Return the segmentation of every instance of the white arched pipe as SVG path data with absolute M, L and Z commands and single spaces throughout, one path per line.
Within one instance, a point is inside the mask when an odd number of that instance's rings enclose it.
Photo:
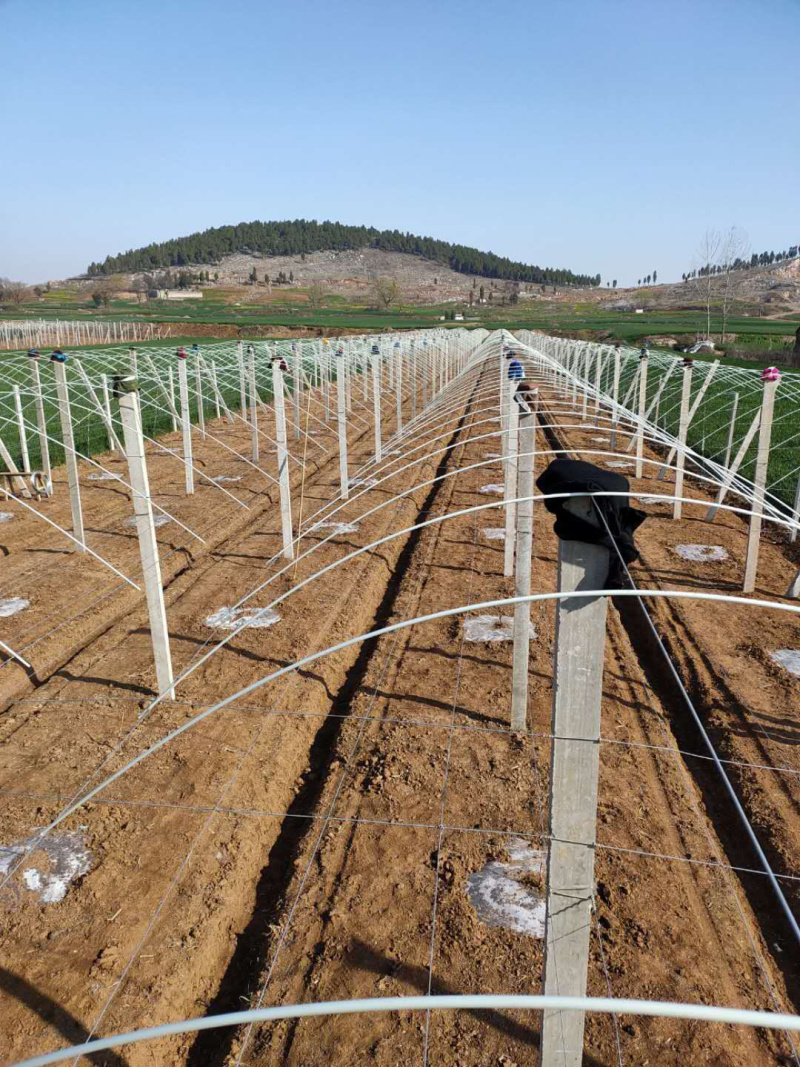
M 595 1013 L 666 1018 L 755 1027 L 773 1030 L 800 1031 L 800 1015 L 688 1003 L 578 996 L 493 994 L 471 994 L 370 998 L 272 1007 L 227 1013 L 154 1026 L 95 1040 L 17 1062 L 13 1067 L 43 1067 L 75 1057 L 87 1056 L 124 1045 L 224 1027 L 302 1018 L 401 1011 L 470 1010 L 586 1011 Z
M 31 839 L 15 865 L 8 870 L 0 885 L 0 890 L 4 887 L 28 853 L 36 850 L 47 835 L 67 818 L 134 767 L 200 722 L 240 699 L 285 675 L 349 647 L 417 625 L 488 608 L 506 607 L 521 603 L 529 603 L 573 598 L 582 599 L 602 596 L 647 598 L 701 600 L 765 608 L 800 615 L 800 606 L 723 594 L 713 594 L 693 591 L 638 589 L 600 589 L 542 593 L 526 596 L 502 598 L 463 605 L 397 622 L 353 637 L 303 657 L 253 682 L 202 711 L 157 741 L 83 796 L 72 801 L 45 827 Z

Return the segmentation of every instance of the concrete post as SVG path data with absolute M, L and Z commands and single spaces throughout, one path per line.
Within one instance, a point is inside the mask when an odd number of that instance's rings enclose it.
M 144 446 L 138 392 L 123 393 L 118 400 L 131 486 L 133 490 L 133 504 L 143 573 L 159 695 L 166 694 L 169 699 L 175 699 L 174 682 L 159 555 L 155 532 Z
M 638 409 L 638 421 L 636 433 L 636 453 L 635 476 L 640 479 L 643 475 L 644 428 L 646 415 L 647 384 L 648 370 L 648 357 L 645 353 L 640 359 L 639 394 Z
M 74 442 L 65 365 L 62 363 L 52 362 L 57 392 L 62 435 L 66 456 L 67 475 L 73 526 L 73 534 L 79 543 L 79 551 L 85 551 L 85 542 L 77 463 L 74 446 Z
M 675 498 L 673 510 L 673 518 L 680 519 L 682 514 L 682 502 L 685 460 L 685 452 L 689 419 L 689 399 L 691 391 L 692 375 L 692 364 L 690 360 L 683 368 L 683 377 L 680 410 L 678 441 L 676 464 Z
M 511 577 L 514 572 L 514 559 L 516 516 L 516 505 L 513 501 L 517 484 L 519 408 L 513 398 L 513 392 L 516 387 L 516 380 L 501 380 L 501 391 L 503 414 L 502 418 L 506 432 L 503 436 L 503 452 L 505 456 L 504 471 L 505 520 L 504 563 L 504 577 Z
M 535 409 L 529 413 L 521 412 L 519 416 L 519 459 L 516 496 L 521 498 L 516 507 L 516 547 L 515 596 L 529 596 L 531 589 L 531 573 L 532 553 L 535 431 L 536 420 Z M 513 731 L 524 732 L 527 726 L 528 680 L 530 649 L 530 602 L 517 603 L 514 608 L 511 727 Z M 533 407 L 536 402 L 536 395 L 528 396 L 528 404 Z
M 259 459 L 258 418 L 258 395 L 256 385 L 255 348 L 251 344 L 248 348 L 248 362 L 250 414 L 252 457 L 252 461 L 257 464 Z
M 374 425 L 375 464 L 381 463 L 382 453 L 381 428 L 381 374 L 380 357 L 372 355 L 373 397 Z
M 203 396 L 200 357 L 200 353 L 198 349 L 195 353 L 195 384 L 196 400 L 198 415 L 198 425 L 202 436 L 205 437 L 205 425 Z
M 593 891 L 603 667 L 606 630 L 607 597 L 557 601 L 551 759 L 550 840 L 547 867 L 544 991 L 545 995 L 586 995 Z M 543 1014 L 540 1067 L 580 1067 L 583 1052 L 584 1012 L 547 1010 Z M 609 562 L 608 548 L 574 541 L 559 541 L 558 582 L 559 592 L 604 588 Z M 565 507 L 589 522 L 598 522 L 590 497 L 567 500 Z
M 349 499 L 349 484 L 346 423 L 346 384 L 341 364 L 344 357 L 338 357 L 336 373 L 338 436 L 340 471 L 341 495 L 342 499 Z
M 193 463 L 191 426 L 186 359 L 179 359 L 178 367 L 180 406 L 180 417 L 182 432 L 184 462 L 185 468 L 185 490 L 187 494 L 194 494 Z
M 292 520 L 285 409 L 283 376 L 279 361 L 272 363 L 272 380 L 276 419 L 276 436 L 279 480 L 281 521 L 284 557 L 288 559 L 294 559 Z

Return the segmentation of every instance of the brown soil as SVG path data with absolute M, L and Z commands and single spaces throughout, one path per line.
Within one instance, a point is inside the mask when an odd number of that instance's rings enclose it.
M 491 860 L 505 861 L 513 837 L 545 847 L 554 607 L 534 603 L 529 739 L 508 734 L 511 645 L 466 644 L 459 617 L 408 629 L 330 656 L 222 710 L 141 764 L 66 823 L 84 833 L 93 865 L 58 904 L 43 904 L 15 878 L 5 890 L 1 1033 L 10 1060 L 84 1038 L 99 1020 L 98 1034 L 247 1006 L 264 992 L 264 1004 L 434 992 L 538 992 L 542 942 L 480 921 L 466 894 L 467 878 Z M 397 619 L 512 593 L 502 573 L 502 544 L 485 538 L 483 528 L 503 526 L 501 509 L 453 519 L 364 554 L 280 604 L 281 623 L 267 630 L 244 630 L 137 727 L 154 682 L 149 641 L 138 599 L 110 584 L 102 570 L 17 520 L 0 530 L 9 547 L 7 593 L 31 598 L 29 612 L 1 622 L 0 635 L 33 659 L 39 685 L 8 665 L 5 694 L 18 697 L 3 715 L 2 841 L 18 842 L 47 821 L 104 759 L 104 775 L 204 706 L 303 654 Z M 641 627 L 622 600 L 610 608 L 604 691 L 597 867 L 598 894 L 589 993 L 791 1010 L 798 990 L 791 954 L 761 880 L 716 864 L 755 865 L 704 761 L 677 751 L 699 751 L 684 714 L 642 640 Z M 430 1064 L 535 1064 L 539 1019 L 530 1013 L 497 1013 L 363 1016 L 222 1031 L 125 1049 L 105 1063 L 224 1065 L 237 1057 L 254 1064 L 403 1064 L 427 1045 Z M 797 682 L 772 665 L 764 651 L 798 640 L 790 617 L 727 606 L 723 630 L 716 605 L 657 601 L 649 606 L 726 758 L 796 770 Z M 279 548 L 273 493 L 255 473 L 231 487 L 253 510 L 218 509 L 216 497 L 183 498 L 181 467 L 172 460 L 157 488 L 210 542 L 189 561 L 186 535 L 170 534 L 168 613 L 176 670 L 186 667 L 211 634 L 202 620 L 277 570 L 266 562 Z M 731 588 L 740 577 L 745 532 L 736 519 L 671 521 L 662 507 L 647 505 L 637 582 L 675 588 Z M 621 1017 L 618 1035 L 625 1063 L 750 1065 L 782 1063 L 790 1048 L 781 1034 Z M 420 489 L 364 520 L 258 595 L 258 605 L 357 545 L 438 514 L 491 500 L 477 490 L 502 478 L 499 463 Z M 795 868 L 797 819 L 789 775 L 732 766 L 735 781 L 780 872 Z M 497 444 L 477 436 L 497 429 L 484 398 L 426 435 L 453 434 L 446 470 L 481 461 Z M 127 574 L 135 570 L 136 545 L 111 530 L 131 506 L 102 483 L 88 483 L 97 542 Z M 555 589 L 557 548 L 550 515 L 535 506 L 535 590 Z M 433 475 L 445 437 L 413 469 L 345 506 L 341 519 Z M 309 510 L 336 497 L 336 458 L 315 452 L 304 485 Z M 587 1019 L 587 1064 L 617 1063 L 615 1021 L 600 1016 Z M 763 545 L 758 596 L 781 595 L 792 571 L 778 545 Z M 725 545 L 731 561 L 691 565 L 675 555 L 672 545 L 693 542 Z M 578 428 L 559 431 L 576 448 L 598 433 Z M 231 473 L 210 443 L 205 443 L 210 470 Z M 79 601 L 70 626 L 47 632 Z M 368 430 L 351 452 L 368 457 Z M 64 518 L 64 491 L 50 505 Z M 133 729 L 121 756 L 111 751 Z

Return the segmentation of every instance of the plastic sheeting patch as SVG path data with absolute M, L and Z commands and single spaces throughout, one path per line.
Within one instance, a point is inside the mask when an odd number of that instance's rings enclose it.
M 359 524 L 329 520 L 317 524 L 310 532 L 312 533 L 322 530 L 329 530 L 336 534 L 340 534 L 354 532 L 358 529 Z
M 481 487 L 478 491 L 483 494 L 493 494 L 504 495 L 505 490 L 504 486 L 500 484 L 491 483 Z
M 349 488 L 371 488 L 377 485 L 378 479 L 374 478 L 365 478 L 357 477 L 349 480 Z
M 714 545 L 690 544 L 681 544 L 675 546 L 675 550 L 678 555 L 686 560 L 707 562 L 705 561 L 719 561 L 728 559 L 728 553 L 722 546 Z
M 502 453 L 494 452 L 484 452 L 484 459 L 502 459 Z
M 88 480 L 95 481 L 106 481 L 113 480 L 117 481 L 121 480 L 120 477 L 112 472 L 103 471 L 101 472 L 95 472 L 88 475 Z
M 532 848 L 528 842 L 520 838 L 513 838 L 504 846 L 511 862 L 490 861 L 482 869 L 468 876 L 466 890 L 468 898 L 480 920 L 488 926 L 504 928 L 529 937 L 543 938 L 545 930 L 545 903 L 543 892 L 526 883 L 542 878 L 546 857 L 543 851 Z
M 770 658 L 779 665 L 795 676 L 800 676 L 800 650 L 792 649 L 784 649 L 774 651 L 770 653 Z
M 153 515 L 153 525 L 157 528 L 165 525 L 171 521 L 170 516 L 160 513 Z M 136 516 L 132 516 L 124 520 L 123 525 L 131 528 L 136 526 Z
M 210 628 L 219 629 L 234 629 L 244 626 L 251 628 L 268 628 L 280 620 L 280 615 L 272 608 L 265 609 L 249 606 L 239 607 L 222 607 L 205 619 L 205 625 Z
M 91 854 L 85 845 L 84 834 L 85 826 L 79 830 L 47 835 L 31 852 L 32 864 L 22 869 L 22 879 L 27 889 L 38 894 L 42 903 L 57 903 L 63 900 L 71 883 L 88 872 L 91 867 Z M 35 833 L 28 841 L 10 846 L 0 846 L 0 874 L 6 874 L 15 860 L 25 855 L 36 839 Z
M 513 640 L 513 616 L 478 615 L 464 619 L 464 637 L 466 641 L 474 643 L 495 643 Z M 536 638 L 536 631 L 531 623 L 530 628 L 530 638 Z
M 242 481 L 242 476 L 234 476 L 222 475 L 210 479 L 214 484 L 218 485 L 228 483 L 234 483 Z
M 0 512 L 0 523 L 12 521 L 14 517 L 13 513 L 4 512 Z
M 10 617 L 24 610 L 30 606 L 30 602 L 26 599 L 19 597 L 10 597 L 8 598 L 0 598 L 0 617 Z
M 504 528 L 484 528 L 482 531 L 487 540 L 497 540 L 504 541 L 505 539 L 506 532 Z

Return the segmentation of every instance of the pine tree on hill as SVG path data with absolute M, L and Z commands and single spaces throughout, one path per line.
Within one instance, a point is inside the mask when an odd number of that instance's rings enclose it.
M 380 231 L 370 227 L 350 226 L 328 221 L 293 220 L 278 222 L 253 222 L 215 228 L 108 257 L 102 262 L 92 262 L 87 269 L 91 276 L 195 265 L 216 265 L 225 256 L 242 253 L 276 256 L 301 255 L 316 251 L 343 251 L 370 248 L 407 253 L 431 261 L 446 264 L 454 271 L 488 278 L 556 285 L 600 285 L 599 275 L 576 274 L 566 269 L 544 268 L 515 261 L 473 248 L 392 230 Z

